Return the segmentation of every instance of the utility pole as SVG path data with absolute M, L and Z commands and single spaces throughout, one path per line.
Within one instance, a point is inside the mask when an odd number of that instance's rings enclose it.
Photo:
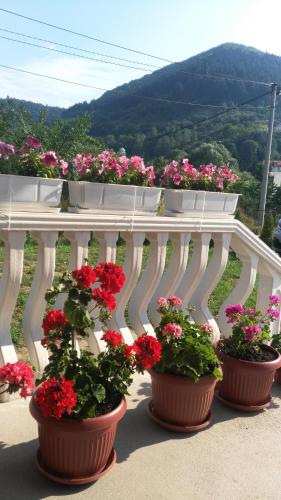
M 268 133 L 267 140 L 265 157 L 263 173 L 261 188 L 259 208 L 258 215 L 258 221 L 263 227 L 264 221 L 267 192 L 268 182 L 269 168 L 271 155 L 271 151 L 273 131 L 275 110 L 277 90 L 279 94 L 278 88 L 276 83 L 272 83 L 271 90 L 271 99 L 270 114 L 268 128 Z

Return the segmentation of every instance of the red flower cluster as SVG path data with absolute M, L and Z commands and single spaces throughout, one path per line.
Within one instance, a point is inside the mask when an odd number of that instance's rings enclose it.
M 108 290 L 99 288 L 96 288 L 92 290 L 92 296 L 93 298 L 99 305 L 107 307 L 109 311 L 113 311 L 116 307 L 116 302 L 114 297 Z
M 95 269 L 88 265 L 84 265 L 86 266 L 83 266 L 79 269 L 73 271 L 72 274 L 73 277 L 76 281 L 79 287 L 83 289 L 87 289 L 88 288 L 95 283 L 97 275 L 96 274 Z
M 73 389 L 74 382 L 63 377 L 59 380 L 55 377 L 54 378 L 44 381 L 37 391 L 35 397 L 37 403 L 44 417 L 54 417 L 59 420 L 65 413 L 71 414 L 72 410 L 75 406 L 77 401 L 77 395 Z
M 160 360 L 161 357 L 162 347 L 161 343 L 155 338 L 149 335 L 144 334 L 140 337 L 133 343 L 133 348 L 136 353 L 136 360 L 139 365 L 144 369 L 149 369 Z
M 101 339 L 105 341 L 109 347 L 115 347 L 120 346 L 123 342 L 123 340 L 121 335 L 119 332 L 107 330 L 109 331 L 105 332 L 101 338 Z
M 45 337 L 49 336 L 50 331 L 57 330 L 61 330 L 68 321 L 65 315 L 61 309 L 56 309 L 58 310 L 51 310 L 47 311 L 43 320 L 42 327 L 43 328 Z M 42 345 L 46 345 L 47 339 L 43 339 L 42 341 Z
M 100 263 L 96 268 L 96 274 L 101 284 L 101 288 L 106 289 L 112 293 L 118 293 L 122 288 L 125 282 L 126 277 L 122 269 L 119 265 L 112 263 Z
M 32 391 L 35 386 L 34 381 L 34 373 L 30 365 L 24 362 L 19 361 L 14 363 L 8 363 L 0 368 L 0 381 L 1 385 L 7 384 L 9 385 L 8 392 L 12 393 L 20 390 L 20 396 L 25 398 L 31 395 Z

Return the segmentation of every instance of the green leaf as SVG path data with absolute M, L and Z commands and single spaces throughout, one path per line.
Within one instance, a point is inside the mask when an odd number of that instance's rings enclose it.
M 92 387 L 92 392 L 98 403 L 102 403 L 105 400 L 106 396 L 106 392 L 105 387 L 101 384 L 93 384 Z

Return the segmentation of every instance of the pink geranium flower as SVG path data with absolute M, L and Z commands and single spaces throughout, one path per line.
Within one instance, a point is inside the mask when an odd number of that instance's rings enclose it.
M 170 294 L 167 299 L 170 305 L 175 306 L 173 307 L 180 306 L 182 305 L 182 300 L 178 297 L 174 295 L 172 295 Z
M 58 164 L 58 158 L 55 152 L 51 151 L 47 151 L 39 156 L 40 159 L 44 164 L 47 168 L 53 168 L 57 166 Z
M 65 161 L 61 159 L 60 161 L 60 165 L 63 177 L 64 176 L 66 176 L 68 172 L 68 162 Z
M 31 135 L 28 135 L 26 138 L 26 143 L 31 147 L 34 149 L 40 149 L 41 145 L 41 142 L 35 137 Z
M 164 327 L 162 331 L 162 335 L 164 336 L 171 335 L 175 337 L 176 338 L 178 338 L 182 336 L 182 330 L 181 326 L 175 323 L 167 323 Z
M 279 305 L 280 303 L 280 299 L 278 295 L 271 295 L 269 296 L 269 300 L 272 304 L 276 305 Z

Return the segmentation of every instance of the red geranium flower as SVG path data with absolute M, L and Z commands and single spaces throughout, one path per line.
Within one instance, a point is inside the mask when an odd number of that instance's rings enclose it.
M 83 266 L 79 269 L 73 271 L 72 274 L 73 278 L 76 280 L 78 285 L 83 289 L 89 288 L 91 285 L 95 283 L 96 279 L 96 273 L 93 267 L 89 266 L 90 265 L 86 265 L 84 266 Z
M 105 341 L 109 347 L 116 347 L 122 344 L 123 342 L 123 340 L 121 335 L 119 332 L 107 330 L 109 331 L 105 332 L 101 338 L 101 339 Z
M 149 369 L 153 367 L 153 365 L 157 363 L 161 359 L 162 346 L 159 341 L 155 338 L 149 335 L 144 334 L 134 341 L 133 347 L 136 354 L 136 358 L 137 362 L 141 367 L 143 369 Z
M 113 311 L 116 307 L 116 302 L 114 297 L 108 290 L 99 288 L 96 288 L 92 290 L 92 296 L 93 298 L 99 305 L 107 307 L 109 311 Z
M 63 377 L 59 380 L 55 377 L 54 378 L 44 381 L 37 391 L 35 398 L 38 405 L 44 417 L 54 417 L 59 420 L 65 413 L 71 414 L 72 409 L 75 407 L 77 400 L 77 395 L 73 389 L 74 382 Z
M 65 315 L 61 309 L 56 309 L 58 310 L 51 310 L 47 311 L 43 320 L 42 327 L 44 331 L 44 335 L 47 336 L 51 330 L 62 329 L 63 327 L 68 321 Z
M 134 347 L 133 345 L 129 345 L 125 344 L 124 350 L 124 354 L 126 358 L 131 358 L 131 357 L 134 353 Z
M 100 263 L 96 268 L 96 273 L 98 278 L 101 283 L 101 288 L 107 289 L 112 293 L 118 293 L 122 288 L 125 282 L 126 277 L 122 269 L 119 265 L 112 263 Z

